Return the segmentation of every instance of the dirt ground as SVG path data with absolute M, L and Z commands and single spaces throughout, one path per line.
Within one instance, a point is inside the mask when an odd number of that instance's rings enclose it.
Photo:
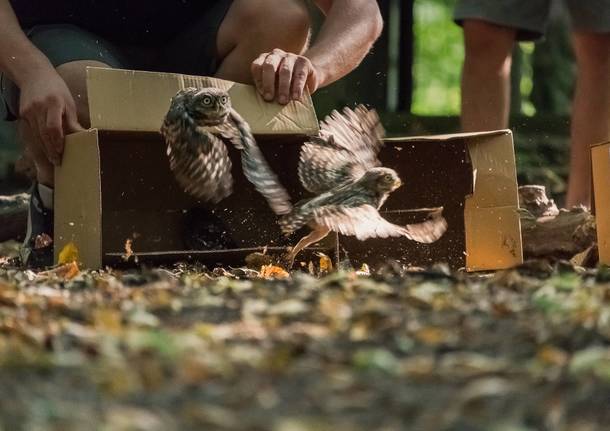
M 389 263 L 377 272 L 331 269 L 312 261 L 313 270 L 293 272 L 287 279 L 281 271 L 246 269 L 210 269 L 190 265 L 122 271 L 81 271 L 73 265 L 38 273 L 15 268 L 4 258 L 0 274 L 0 430 L 271 430 L 275 431 L 344 430 L 472 430 L 513 431 L 540 430 L 588 431 L 610 429 L 610 270 L 589 270 L 534 260 L 515 270 L 481 274 L 451 273 L 442 265 L 423 271 L 409 270 Z M 0 254 L 14 252 L 14 242 L 0 246 Z

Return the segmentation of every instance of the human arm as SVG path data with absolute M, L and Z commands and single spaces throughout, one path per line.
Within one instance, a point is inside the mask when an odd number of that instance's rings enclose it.
M 315 43 L 301 55 L 276 49 L 271 52 L 261 54 L 252 64 L 253 79 L 259 91 L 268 101 L 276 99 L 281 103 L 301 98 L 305 88 L 312 92 L 341 78 L 358 66 L 380 34 L 383 24 L 376 0 L 314 0 L 326 16 Z
M 82 129 L 77 119 L 75 102 L 67 86 L 48 59 L 30 41 L 20 27 L 18 21 L 8 0 L 0 0 L 0 70 L 19 87 L 21 91 L 19 109 L 19 116 L 26 121 L 32 130 L 40 139 L 49 160 L 57 165 L 60 161 L 63 145 L 63 140 L 65 133 Z

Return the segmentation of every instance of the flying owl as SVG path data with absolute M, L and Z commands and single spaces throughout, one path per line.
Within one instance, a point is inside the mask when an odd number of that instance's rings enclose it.
M 401 226 L 390 223 L 382 217 L 378 211 L 391 193 L 401 186 L 401 180 L 394 170 L 382 167 L 377 155 L 383 143 L 384 131 L 376 112 L 359 105 L 353 110 L 345 108 L 342 114 L 334 110 L 321 124 L 320 135 L 302 146 L 298 168 L 298 176 L 303 187 L 318 196 L 297 203 L 291 213 L 281 218 L 280 223 L 283 233 L 289 234 L 308 224 L 313 231 L 300 240 L 287 254 L 287 262 L 291 267 L 295 257 L 301 250 L 325 237 L 332 231 L 354 236 L 360 240 L 375 237 L 404 237 L 422 243 L 431 243 L 439 239 L 447 229 L 447 222 L 438 212 L 430 219 L 421 223 Z
M 161 133 L 166 141 L 170 167 L 176 179 L 186 192 L 200 199 L 216 203 L 230 195 L 233 190 L 232 166 L 224 140 L 230 141 L 241 153 L 242 168 L 245 176 L 266 199 L 275 214 L 288 214 L 291 210 L 290 197 L 270 168 L 252 135 L 249 125 L 232 107 L 230 98 L 227 92 L 217 88 L 209 87 L 204 89 L 187 88 L 178 92 L 172 99 L 161 129 Z

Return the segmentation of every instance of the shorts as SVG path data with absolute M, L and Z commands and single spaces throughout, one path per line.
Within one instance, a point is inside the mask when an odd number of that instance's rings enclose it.
M 221 0 L 215 2 L 202 16 L 193 21 L 168 42 L 131 45 L 122 44 L 117 41 L 109 41 L 76 25 L 70 24 L 52 24 L 36 25 L 25 31 L 34 45 L 48 58 L 54 67 L 73 61 L 90 60 L 102 62 L 113 68 L 179 73 L 208 76 L 214 75 L 218 66 L 218 56 L 216 44 L 218 30 L 233 0 Z M 19 111 L 19 88 L 4 75 L 0 73 L 0 94 L 6 105 L 7 120 L 15 120 Z
M 471 19 L 481 20 L 500 25 L 517 29 L 517 40 L 534 40 L 540 38 L 544 33 L 549 19 L 552 0 L 458 0 L 454 12 L 454 20 L 461 25 L 464 20 Z M 566 0 L 571 17 L 572 28 L 577 31 L 585 31 L 599 33 L 605 33 L 610 32 L 610 0 Z

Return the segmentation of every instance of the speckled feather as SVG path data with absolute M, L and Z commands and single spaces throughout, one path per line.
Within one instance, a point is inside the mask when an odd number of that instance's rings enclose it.
M 320 136 L 304 144 L 300 156 L 300 161 L 298 169 L 299 178 L 305 189 L 314 193 L 321 193 L 343 184 L 354 182 L 368 169 L 380 165 L 377 155 L 383 143 L 382 139 L 384 131 L 376 111 L 367 109 L 361 105 L 352 110 L 346 107 L 341 114 L 334 110 L 321 124 Z
M 383 143 L 383 129 L 375 111 L 359 106 L 352 110 L 346 107 L 341 115 L 336 110 L 322 123 L 320 136 L 305 144 L 300 155 L 299 178 L 304 187 L 319 196 L 298 203 L 291 214 L 281 219 L 280 224 L 284 232 L 288 234 L 308 224 L 314 229 L 320 227 L 348 235 L 352 235 L 361 240 L 373 237 L 395 237 L 402 236 L 418 242 L 427 243 L 434 242 L 443 235 L 447 228 L 446 220 L 438 214 L 431 219 L 421 223 L 403 226 L 393 224 L 382 218 L 378 211 L 389 195 L 400 183 L 398 176 L 392 169 L 381 167 L 377 155 Z
M 193 108 L 192 103 L 199 90 L 192 88 L 186 88 L 173 97 L 167 114 L 160 130 L 166 141 L 170 167 L 177 181 L 186 192 L 200 199 L 216 203 L 230 195 L 233 189 L 233 179 L 231 173 L 232 164 L 229 158 L 227 148 L 218 135 L 204 128 L 208 125 L 220 124 L 225 121 L 222 116 L 214 115 L 214 110 L 208 109 L 210 118 L 205 117 L 197 122 L 193 114 Z M 209 98 L 216 98 L 223 94 L 215 89 L 210 89 Z
M 189 193 L 198 198 L 216 203 L 230 195 L 233 189 L 233 179 L 231 173 L 231 162 L 223 139 L 229 140 L 241 153 L 242 168 L 246 177 L 267 200 L 272 210 L 278 214 L 288 214 L 292 208 L 287 193 L 271 170 L 257 144 L 246 121 L 231 107 L 229 95 L 225 91 L 211 87 L 199 90 L 192 88 L 183 89 L 173 98 L 161 129 L 163 135 L 168 145 L 168 154 L 171 168 L 179 184 Z

